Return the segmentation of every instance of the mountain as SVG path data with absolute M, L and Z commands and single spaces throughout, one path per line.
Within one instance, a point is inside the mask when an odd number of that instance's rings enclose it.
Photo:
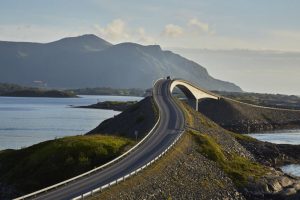
M 36 82 L 46 83 L 50 88 L 73 88 L 96 87 L 131 88 L 149 88 L 156 79 L 167 76 L 184 78 L 200 85 L 200 86 L 210 90 L 241 91 L 239 87 L 232 83 L 227 82 L 215 79 L 209 75 L 206 69 L 198 64 L 170 51 L 164 51 L 157 45 L 145 46 L 133 43 L 123 43 L 114 45 L 94 35 L 85 35 L 77 37 L 65 38 L 54 42 L 48 43 L 4 42 L 0 42 L 0 82 L 14 83 L 31 86 Z

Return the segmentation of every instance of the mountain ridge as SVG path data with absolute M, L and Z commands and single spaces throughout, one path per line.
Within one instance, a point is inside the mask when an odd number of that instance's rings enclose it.
M 152 86 L 153 81 L 159 78 L 167 76 L 182 78 L 193 81 L 208 90 L 243 91 L 239 87 L 232 83 L 215 79 L 209 75 L 206 69 L 200 65 L 177 54 L 167 50 L 162 50 L 159 45 L 153 45 L 145 46 L 140 44 L 127 42 L 114 45 L 94 35 L 90 34 L 76 37 L 70 37 L 47 43 L 13 42 L 0 41 L 0 82 L 14 83 L 32 86 L 34 81 L 38 80 L 47 83 L 49 87 L 56 88 L 108 87 L 123 88 L 148 88 Z

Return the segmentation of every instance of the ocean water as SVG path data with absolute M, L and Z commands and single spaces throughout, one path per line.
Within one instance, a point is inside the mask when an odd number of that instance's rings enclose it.
M 266 133 L 261 133 L 249 134 L 249 136 L 253 137 L 259 140 L 273 143 L 280 144 L 287 144 L 300 145 L 300 130 L 286 130 L 284 131 L 277 131 Z
M 96 127 L 102 121 L 118 114 L 120 112 L 109 110 L 77 108 L 72 108 L 71 105 L 75 106 L 88 105 L 104 101 L 138 101 L 142 99 L 141 97 L 109 96 L 102 96 L 84 95 L 79 98 L 42 98 L 20 97 L 0 97 L 0 150 L 7 149 L 17 149 L 25 147 L 44 141 L 66 136 L 83 134 Z
M 255 134 L 249 134 L 249 136 L 253 137 L 259 140 L 273 143 L 280 144 L 285 144 L 300 145 L 300 130 L 287 130 L 283 131 L 276 131 L 268 133 L 262 133 L 264 134 L 259 133 Z M 281 167 L 282 171 L 289 174 L 300 177 L 300 165 L 296 164 L 291 164 L 293 165 L 288 165 Z

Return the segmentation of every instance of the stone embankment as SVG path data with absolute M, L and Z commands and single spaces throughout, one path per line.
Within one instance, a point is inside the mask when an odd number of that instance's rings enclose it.
M 224 128 L 231 131 L 241 133 L 259 132 L 266 131 L 276 130 L 281 129 L 291 129 L 300 128 L 300 111 L 294 110 L 277 109 L 267 108 L 255 106 L 248 104 L 241 103 L 227 99 L 222 98 L 218 100 L 207 99 L 203 100 L 199 103 L 199 111 L 218 124 Z

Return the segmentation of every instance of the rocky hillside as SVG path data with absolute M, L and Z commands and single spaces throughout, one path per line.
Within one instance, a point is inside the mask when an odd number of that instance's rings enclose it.
M 199 104 L 199 111 L 208 117 L 226 129 L 236 132 L 243 133 L 263 131 L 279 129 L 283 129 L 300 128 L 300 111 L 279 109 L 272 109 L 254 106 L 247 104 L 241 103 L 227 99 L 222 98 L 218 101 L 209 99 L 202 100 Z
M 31 85 L 35 82 L 42 83 L 52 88 L 73 88 L 96 87 L 129 88 L 140 88 L 145 89 L 151 87 L 154 80 L 165 76 L 178 77 L 193 81 L 205 88 L 211 90 L 242 91 L 239 87 L 231 83 L 215 79 L 209 75 L 206 69 L 198 64 L 170 51 L 163 51 L 159 45 L 144 46 L 133 43 L 124 43 L 113 45 L 94 35 L 84 35 L 79 37 L 69 38 L 65 38 L 61 40 L 45 44 L 37 43 L 11 42 L 0 42 L 0 82 L 15 83 L 26 85 Z
M 158 116 L 157 109 L 153 101 L 152 97 L 146 97 L 146 98 L 135 104 L 131 106 L 120 114 L 112 118 L 108 119 L 104 121 L 97 127 L 88 133 L 86 134 L 105 134 L 121 136 L 136 139 L 135 132 L 136 130 L 138 133 L 138 139 L 141 139 L 153 126 L 156 122 Z

